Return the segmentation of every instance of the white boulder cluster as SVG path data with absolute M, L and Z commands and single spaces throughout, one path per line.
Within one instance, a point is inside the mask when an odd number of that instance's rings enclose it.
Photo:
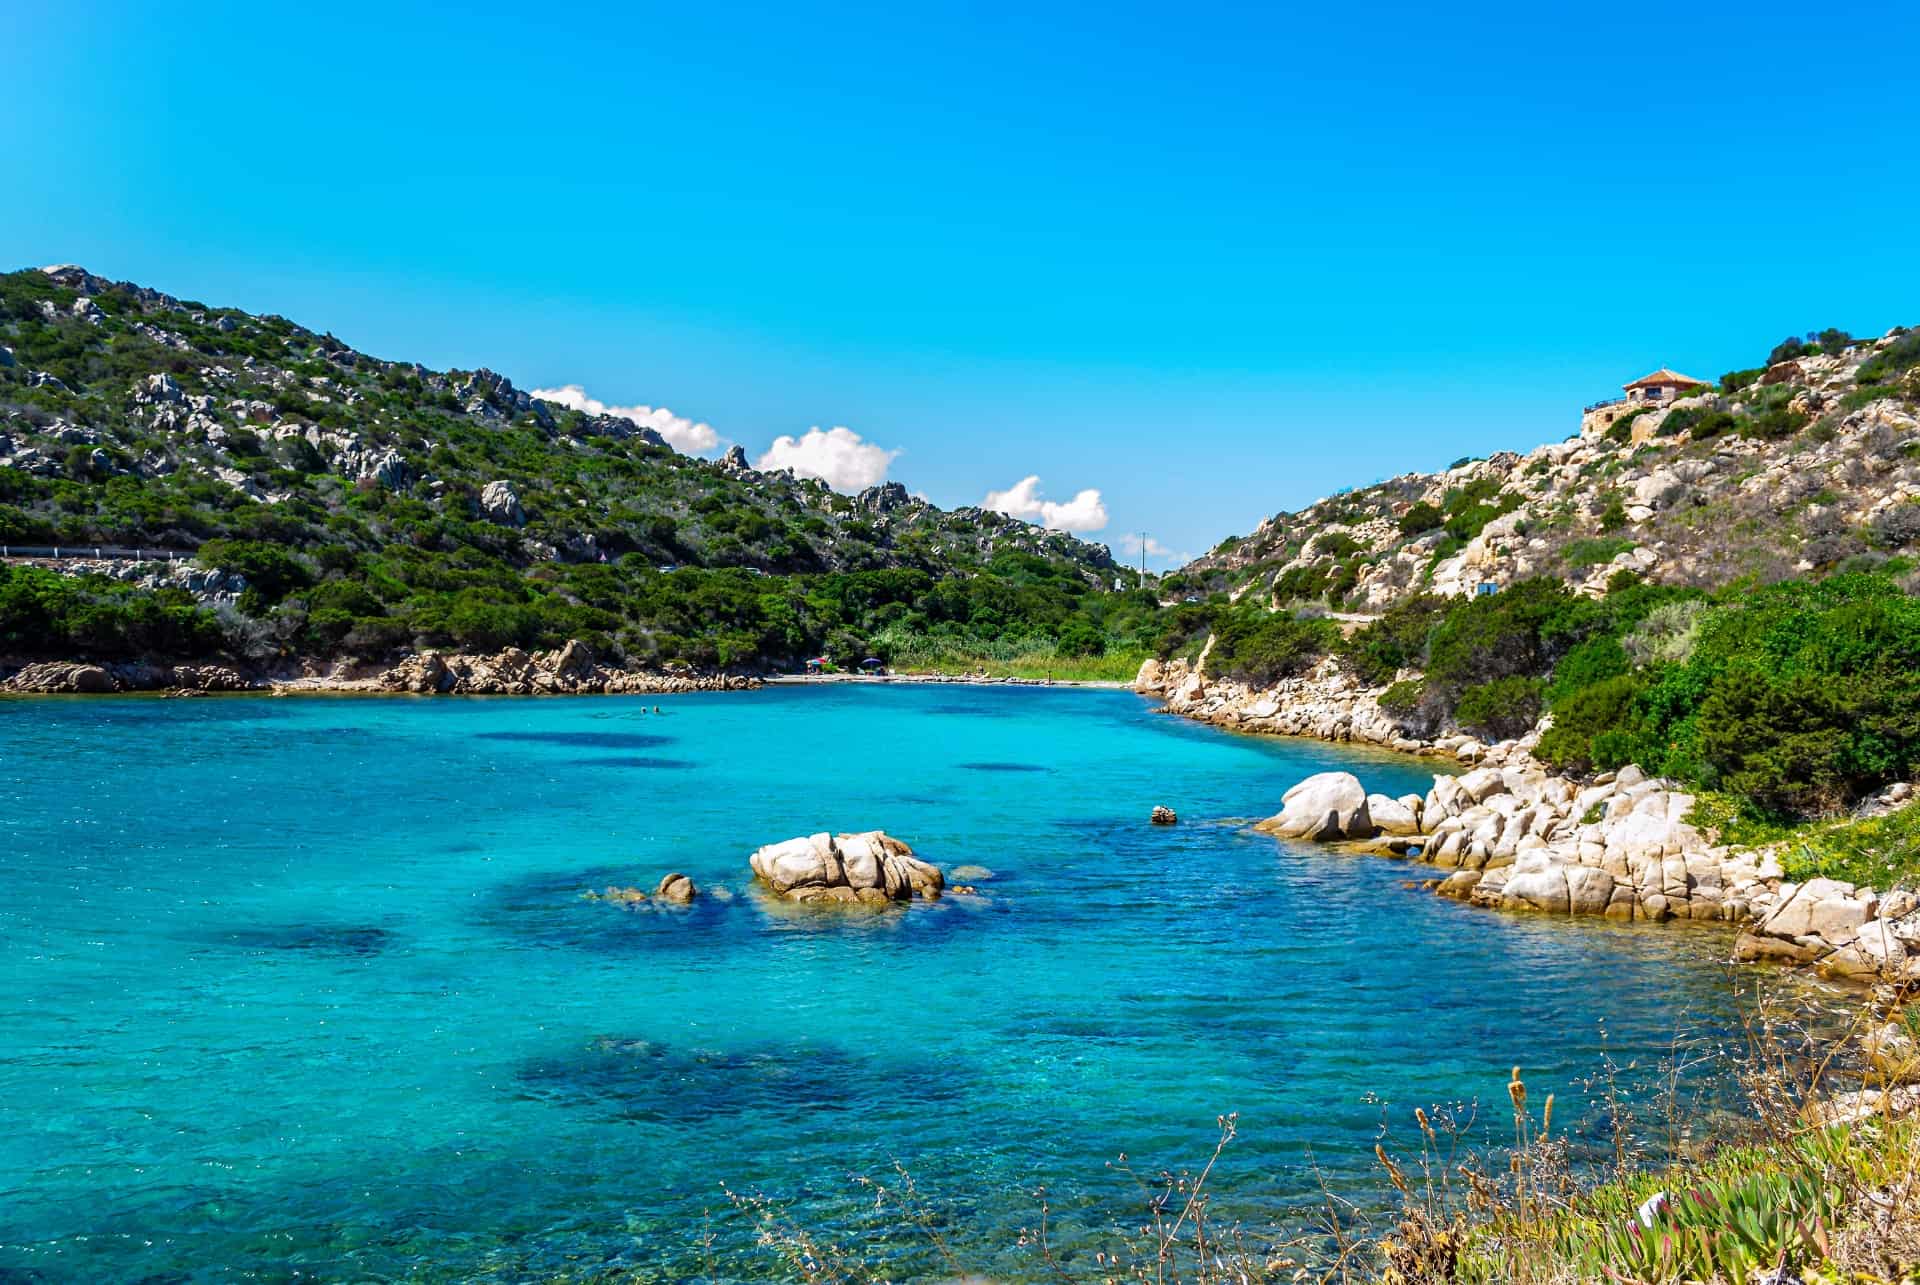
M 703 674 L 688 670 L 651 671 L 631 669 L 600 661 L 583 641 L 575 639 L 552 651 L 529 652 L 513 647 L 487 654 L 424 652 L 412 654 L 390 667 L 378 662 L 307 663 L 297 677 L 275 678 L 273 688 L 281 692 L 321 691 L 432 695 L 556 695 L 585 694 L 650 695 L 759 688 L 760 679 L 739 675 Z
M 1744 928 L 1735 950 L 1738 959 L 1778 959 L 1813 965 L 1832 975 L 1920 983 L 1920 901 L 1904 890 L 1886 894 L 1829 879 L 1788 883 L 1774 853 L 1723 845 L 1691 823 L 1694 797 L 1631 766 L 1584 785 L 1527 761 L 1435 778 L 1426 796 L 1370 794 L 1351 772 L 1322 773 L 1296 784 L 1283 797 L 1283 810 L 1256 827 L 1282 837 L 1343 842 L 1453 870 L 1437 890 L 1479 906 L 1627 920 L 1727 921 Z
M 778 895 L 795 902 L 838 902 L 883 905 L 911 900 L 915 896 L 936 901 L 946 888 L 941 869 L 915 856 L 908 844 L 879 830 L 849 834 L 817 833 L 761 847 L 749 859 L 752 871 Z
M 1169 712 L 1240 731 L 1311 737 L 1329 741 L 1371 744 L 1406 752 L 1432 750 L 1437 745 L 1410 737 L 1395 717 L 1380 707 L 1372 690 L 1329 657 L 1300 677 L 1287 679 L 1268 689 L 1254 689 L 1238 682 L 1207 677 L 1202 670 L 1182 660 L 1143 662 L 1133 687 L 1142 694 L 1162 697 Z M 1481 743 L 1462 735 L 1457 744 L 1479 747 Z

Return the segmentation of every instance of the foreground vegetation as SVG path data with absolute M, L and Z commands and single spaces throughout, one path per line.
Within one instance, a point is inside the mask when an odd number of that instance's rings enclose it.
M 1635 1098 L 1621 1090 L 1620 1068 L 1608 1063 L 1598 1076 L 1600 1120 L 1574 1123 L 1556 1115 L 1554 1094 L 1537 1095 L 1516 1067 L 1496 1114 L 1512 1113 L 1510 1141 L 1494 1148 L 1475 1143 L 1475 1111 L 1468 1105 L 1422 1107 L 1384 1125 L 1375 1153 L 1384 1203 L 1370 1213 L 1329 1192 L 1309 1226 L 1268 1232 L 1220 1220 L 1214 1194 L 1238 1136 L 1237 1120 L 1224 1116 L 1213 1153 L 1197 1168 L 1144 1176 L 1122 1158 L 1111 1167 L 1142 1203 L 1111 1214 L 1110 1229 L 1067 1251 L 1042 1196 L 1019 1247 L 1033 1280 L 1244 1285 L 1249 1282 L 1311 1282 L 1315 1285 L 1682 1285 L 1787 1285 L 1907 1285 L 1920 1279 L 1920 1119 L 1913 1106 L 1876 1109 L 1858 1098 L 1899 1092 L 1897 1080 L 1920 1073 L 1912 1054 L 1890 1069 L 1861 1055 L 1861 1036 L 1886 1031 L 1881 1015 L 1862 1005 L 1848 1026 L 1812 1033 L 1804 1023 L 1763 1005 L 1755 1009 L 1742 1050 L 1711 1060 L 1710 1073 L 1729 1086 L 1716 1114 L 1718 1133 L 1705 1137 L 1681 1088 L 1684 1060 L 1698 1073 L 1700 1058 L 1679 1048 L 1660 1068 L 1660 1087 Z M 892 1236 L 830 1238 L 812 1231 L 794 1209 L 734 1194 L 733 1205 L 755 1223 L 761 1244 L 789 1278 L 813 1282 L 878 1282 L 915 1274 Z M 879 1226 L 917 1230 L 926 1243 L 905 1257 L 929 1261 L 959 1280 L 969 1275 L 955 1221 L 903 1173 L 861 1181 Z M 1893 1027 L 1920 1038 L 1920 1013 L 1910 1010 Z

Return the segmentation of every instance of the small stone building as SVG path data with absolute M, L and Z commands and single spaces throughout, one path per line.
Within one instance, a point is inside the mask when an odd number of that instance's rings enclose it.
M 1677 399 L 1708 387 L 1708 382 L 1683 375 L 1668 368 L 1663 368 L 1623 386 L 1628 405 L 1666 405 Z
M 1597 403 L 1584 409 L 1581 424 L 1582 436 L 1601 436 L 1623 416 L 1640 411 L 1668 407 L 1681 398 L 1709 390 L 1709 383 L 1664 367 L 1623 386 L 1623 396 Z

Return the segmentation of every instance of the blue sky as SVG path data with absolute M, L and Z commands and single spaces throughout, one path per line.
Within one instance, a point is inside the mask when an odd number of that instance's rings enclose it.
M 1826 10 L 1767 4 L 1552 6 L 859 6 L 504 7 L 35 5 L 0 18 L 9 197 L 0 201 L 0 259 L 13 266 L 69 261 L 204 301 L 282 313 L 383 356 L 502 370 L 524 388 L 576 385 L 604 403 L 668 408 L 761 456 L 773 441 L 842 426 L 887 453 L 889 475 L 949 506 L 1017 488 L 1063 503 L 1096 488 L 1108 543 L 1143 529 L 1173 553 L 1193 553 L 1341 486 L 1567 435 L 1582 404 L 1661 363 L 1706 377 L 1755 362 L 1784 334 L 1835 324 L 1863 334 L 1920 322 L 1918 5 L 1871 2 Z

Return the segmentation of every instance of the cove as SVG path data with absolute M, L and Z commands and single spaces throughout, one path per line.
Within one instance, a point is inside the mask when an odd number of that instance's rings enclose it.
M 1728 1036 L 1738 1027 L 1720 933 L 1488 914 L 1407 886 L 1417 868 L 1278 842 L 1247 830 L 1301 776 L 1338 767 L 1391 795 L 1426 786 L 1431 764 L 1315 743 L 1242 737 L 1162 716 L 1138 696 L 1112 691 L 848 685 L 644 699 L 112 699 L 0 702 L 0 1278 L 82 1280 L 259 1275 L 452 1280 L 625 1270 L 645 1279 L 781 1279 L 721 1187 L 797 1202 L 817 1231 L 851 1229 L 870 1200 L 848 1180 L 902 1163 L 945 1209 L 970 1267 L 1018 1279 L 1034 1267 L 1012 1249 L 1044 1185 L 1071 1253 L 1076 1210 L 1128 1195 L 1102 1165 L 1123 1150 L 1148 1169 L 1203 1160 L 1220 1113 L 1238 1112 L 1242 1137 L 1215 1183 L 1221 1211 L 1259 1225 L 1317 1201 L 1320 1180 L 1364 1200 L 1382 1111 L 1479 1099 L 1496 1127 L 1512 1065 L 1573 1120 L 1603 1053 L 1652 1065 L 1679 1029 Z M 768 905 L 750 889 L 745 858 L 759 844 L 819 829 L 888 829 L 938 865 L 990 867 L 980 895 L 855 916 Z M 613 882 L 650 886 L 669 869 L 690 873 L 706 894 L 688 911 L 626 910 L 580 896 Z M 1178 809 L 1179 826 L 1148 826 L 1154 803 Z

